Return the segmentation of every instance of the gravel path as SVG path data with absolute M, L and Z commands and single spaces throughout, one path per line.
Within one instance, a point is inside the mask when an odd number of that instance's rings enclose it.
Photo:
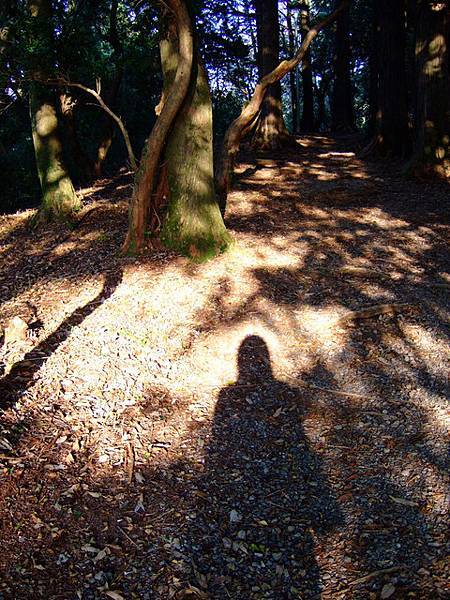
M 0 218 L 1 322 L 17 314 L 30 323 L 28 339 L 3 347 L 2 408 L 0 427 L 0 529 L 3 542 L 0 563 L 0 598 L 227 599 L 307 599 L 448 598 L 448 406 L 449 340 L 448 185 L 405 181 L 391 167 L 361 162 L 333 139 L 317 136 L 301 140 L 298 151 L 274 158 L 244 158 L 225 215 L 237 243 L 228 254 L 200 267 L 161 250 L 136 261 L 117 257 L 124 231 L 129 183 L 126 177 L 104 182 L 86 193 L 84 217 L 74 232 L 27 233 L 28 212 Z

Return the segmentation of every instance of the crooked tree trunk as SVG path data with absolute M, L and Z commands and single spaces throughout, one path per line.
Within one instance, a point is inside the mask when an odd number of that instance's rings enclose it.
M 332 129 L 337 132 L 345 133 L 355 131 L 355 120 L 352 95 L 351 70 L 351 55 L 349 29 L 350 29 L 350 15 L 348 7 L 337 17 L 335 40 L 334 73 L 334 82 L 331 111 L 332 113 Z M 335 0 L 337 5 L 339 0 Z
M 450 64 L 449 55 L 450 33 L 450 10 L 446 2 L 437 3 L 427 0 L 417 0 L 416 67 L 417 95 L 416 102 L 414 151 L 411 166 L 413 175 L 450 178 Z
M 408 106 L 405 56 L 406 34 L 406 22 L 405 17 L 406 5 L 404 0 L 378 0 L 375 17 L 377 25 L 378 64 L 380 65 L 378 80 L 378 106 L 376 114 L 376 145 L 374 149 L 377 153 L 385 157 L 395 156 L 403 157 L 410 151 L 410 137 L 408 125 Z
M 314 109 L 313 82 L 313 75 L 311 65 L 311 54 L 310 49 L 308 49 L 303 60 L 302 67 L 302 77 L 303 105 L 302 114 L 300 127 L 303 132 L 313 132 L 315 128 Z M 300 18 L 302 42 L 305 38 L 310 28 L 310 0 L 303 0 L 300 6 Z
M 213 169 L 212 116 L 212 105 L 207 76 L 195 50 L 189 90 L 168 138 L 163 162 L 167 165 L 168 189 L 168 205 L 161 232 L 161 241 L 168 247 L 199 261 L 213 257 L 226 250 L 232 239 L 225 227 L 215 193 Z M 176 27 L 170 21 L 165 37 L 160 44 L 165 90 L 172 87 L 179 59 Z
M 80 208 L 80 203 L 77 197 L 63 158 L 63 149 L 60 134 L 56 95 L 51 89 L 37 82 L 33 82 L 30 87 L 30 114 L 37 169 L 42 191 L 42 202 L 35 220 L 36 224 L 41 224 L 53 220 L 69 221 Z M 51 0 L 30 0 L 29 7 L 32 18 L 32 30 L 34 42 L 46 48 L 49 54 L 53 44 L 53 33 L 51 21 L 52 13 Z M 40 79 L 49 74 L 44 72 L 46 66 L 41 57 L 37 55 L 32 57 L 33 77 Z
M 255 0 L 258 46 L 258 65 L 259 77 L 262 78 L 275 69 L 279 62 L 279 29 L 278 0 Z M 253 139 L 254 147 L 261 150 L 274 149 L 280 148 L 289 137 L 282 113 L 281 85 L 278 79 L 270 86 L 266 93 L 261 109 Z
M 199 260 L 211 254 L 213 249 L 216 254 L 229 242 L 212 187 L 212 155 L 209 89 L 206 81 L 194 65 L 194 45 L 192 25 L 185 3 L 181 0 L 167 0 L 167 4 L 175 23 L 178 48 L 176 55 L 176 70 L 172 85 L 165 93 L 161 111 L 148 139 L 137 175 L 130 207 L 129 229 L 123 248 L 123 252 L 132 253 L 142 251 L 145 247 L 145 237 L 152 194 L 157 185 L 158 169 L 164 146 L 167 142 L 167 159 L 174 162 L 166 166 L 169 172 L 169 210 L 162 234 L 165 242 Z M 182 127 L 182 120 L 175 122 L 180 110 L 185 111 L 186 125 Z M 198 162 L 193 162 L 188 152 L 195 152 Z M 189 148 L 177 148 L 176 144 L 187 142 Z M 185 99 L 187 104 L 183 107 Z
M 221 206 L 225 206 L 235 159 L 243 134 L 258 114 L 268 87 L 275 82 L 280 80 L 287 74 L 301 63 L 306 51 L 313 40 L 322 29 L 334 21 L 338 16 L 348 5 L 350 0 L 343 0 L 336 10 L 310 29 L 294 57 L 289 60 L 284 60 L 270 73 L 263 77 L 256 87 L 250 101 L 242 110 L 240 115 L 231 123 L 224 137 L 219 164 L 217 170 L 216 184 Z

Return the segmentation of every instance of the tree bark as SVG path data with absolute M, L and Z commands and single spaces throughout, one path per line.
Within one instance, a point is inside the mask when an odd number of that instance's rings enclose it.
M 289 60 L 284 60 L 270 73 L 264 76 L 257 85 L 250 101 L 242 110 L 240 115 L 230 125 L 225 135 L 222 147 L 219 165 L 217 171 L 216 184 L 219 196 L 220 205 L 225 206 L 230 183 L 230 176 L 233 170 L 235 158 L 238 151 L 241 139 L 246 129 L 252 122 L 258 114 L 268 87 L 275 82 L 280 80 L 288 73 L 300 64 L 310 44 L 320 31 L 335 20 L 338 16 L 349 4 L 349 0 L 343 0 L 340 6 L 323 20 L 310 29 L 294 57 Z
M 334 85 L 332 99 L 332 130 L 343 133 L 350 132 L 355 130 L 355 121 L 352 96 L 351 69 L 351 54 L 349 30 L 350 28 L 350 17 L 349 8 L 341 12 L 337 19 L 335 39 L 334 74 Z M 336 0 L 336 4 L 340 1 Z
M 380 66 L 378 80 L 378 106 L 376 114 L 376 144 L 375 151 L 385 157 L 395 156 L 404 157 L 410 152 L 410 137 L 408 123 L 408 104 L 405 56 L 406 46 L 406 5 L 404 0 L 397 0 L 393 2 L 389 0 L 378 0 L 376 13 L 377 26 L 378 62 Z
M 313 75 L 311 65 L 311 52 L 308 48 L 302 63 L 302 77 L 303 105 L 302 114 L 300 127 L 303 132 L 311 132 L 315 130 L 314 109 L 313 82 Z M 310 0 L 303 0 L 300 6 L 301 39 L 303 40 L 309 31 L 310 25 Z
M 298 133 L 299 129 L 298 93 L 296 77 L 296 73 L 293 69 L 289 74 L 289 84 L 291 100 L 292 122 L 292 133 Z M 287 24 L 288 32 L 289 54 L 293 55 L 295 51 L 295 35 L 293 23 L 292 7 L 290 1 L 287 4 Z
M 279 64 L 279 29 L 278 0 L 255 0 L 258 46 L 258 65 L 259 77 L 262 78 L 273 70 Z M 289 136 L 283 117 L 281 95 L 281 83 L 277 80 L 268 89 L 263 102 L 253 138 L 253 147 L 263 150 L 280 148 Z
M 30 87 L 30 114 L 37 169 L 42 191 L 42 202 L 35 220 L 36 224 L 42 224 L 51 220 L 59 220 L 68 221 L 80 208 L 80 203 L 77 197 L 63 158 L 63 151 L 59 126 L 56 95 L 51 89 L 35 80 Z M 53 33 L 51 20 L 52 14 L 51 0 L 31 0 L 28 5 L 32 18 L 32 30 L 34 37 L 33 41 L 39 46 L 46 48 L 50 56 L 53 43 Z M 44 71 L 50 66 L 45 64 L 41 56 L 32 56 L 32 77 L 39 79 L 44 78 Z
M 147 140 L 139 168 L 135 178 L 134 188 L 130 206 L 128 232 L 121 251 L 132 254 L 143 251 L 145 247 L 145 239 L 151 195 L 157 182 L 158 168 L 162 151 L 172 125 L 183 103 L 190 85 L 193 60 L 193 32 L 190 17 L 183 0 L 167 0 L 167 5 L 174 15 L 176 22 L 178 41 L 178 62 L 173 84 L 168 92 L 160 114 Z
M 232 240 L 225 227 L 216 197 L 213 170 L 212 115 L 212 104 L 206 72 L 199 62 L 198 51 L 195 46 L 190 86 L 182 107 L 176 119 L 167 141 L 164 162 L 167 166 L 168 188 L 168 202 L 160 237 L 164 245 L 181 253 L 197 261 L 202 261 L 217 255 L 225 250 Z M 172 87 L 179 58 L 176 28 L 170 16 L 165 38 L 160 43 L 165 92 Z
M 446 2 L 437 3 L 430 0 L 417 0 L 416 61 L 416 88 L 417 92 L 415 112 L 414 149 L 411 170 L 417 176 L 425 176 L 450 178 L 450 64 L 449 55 L 450 33 L 450 10 Z

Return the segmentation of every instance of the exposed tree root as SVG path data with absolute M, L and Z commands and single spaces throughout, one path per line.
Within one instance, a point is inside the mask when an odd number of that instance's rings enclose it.
M 399 303 L 397 304 L 387 304 L 375 305 L 364 309 L 352 311 L 346 314 L 338 320 L 338 324 L 347 324 L 355 321 L 374 317 L 385 314 L 395 315 L 405 311 L 417 310 L 416 306 L 409 303 Z

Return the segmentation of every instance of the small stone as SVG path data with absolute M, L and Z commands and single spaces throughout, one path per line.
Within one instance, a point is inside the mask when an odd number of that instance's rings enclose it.
M 380 598 L 383 600 L 385 600 L 391 597 L 394 593 L 396 589 L 391 583 L 387 583 L 389 584 L 384 585 L 381 591 Z
M 232 510 L 231 510 L 229 515 L 229 519 L 231 523 L 235 523 L 240 521 L 242 520 L 242 516 L 234 509 Z
M 4 335 L 4 341 L 5 345 L 27 339 L 28 324 L 24 320 L 17 316 L 16 316 L 9 320 L 5 328 Z

